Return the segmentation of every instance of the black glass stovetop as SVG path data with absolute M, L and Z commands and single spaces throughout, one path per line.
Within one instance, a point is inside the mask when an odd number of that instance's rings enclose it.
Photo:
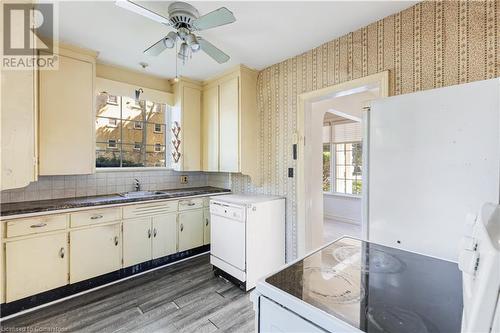
M 451 333 L 460 332 L 462 311 L 462 279 L 457 264 L 451 262 L 350 238 L 344 237 L 287 268 L 267 278 L 266 282 L 348 323 L 364 332 L 375 333 L 385 332 L 390 333 Z

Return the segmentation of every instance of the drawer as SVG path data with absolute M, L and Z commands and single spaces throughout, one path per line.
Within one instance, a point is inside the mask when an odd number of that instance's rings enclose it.
M 194 209 L 203 208 L 204 203 L 203 202 L 204 198 L 192 198 L 194 199 L 189 199 L 179 200 L 179 211 L 182 211 Z
M 70 214 L 71 227 L 78 227 L 82 226 L 98 224 L 106 222 L 109 222 L 121 219 L 121 209 L 117 207 L 118 208 L 112 208 L 93 210 L 78 212 Z
M 67 225 L 67 214 L 61 215 L 49 215 L 23 219 L 19 219 L 5 222 L 6 224 L 6 233 L 7 237 L 13 237 L 34 234 L 46 232 L 50 231 L 61 230 L 65 229 Z
M 176 212 L 178 207 L 178 200 L 174 200 L 170 201 L 166 201 L 144 204 L 132 205 L 123 207 L 123 218 L 133 218 L 137 217 L 152 216 L 172 212 Z

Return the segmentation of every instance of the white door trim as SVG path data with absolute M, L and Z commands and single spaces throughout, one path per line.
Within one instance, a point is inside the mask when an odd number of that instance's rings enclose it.
M 305 170 L 306 143 L 305 136 L 306 123 L 305 118 L 306 113 L 311 111 L 312 103 L 331 98 L 343 96 L 347 94 L 354 93 L 373 88 L 379 88 L 379 97 L 387 97 L 389 94 L 389 71 L 384 71 L 379 73 L 313 91 L 297 95 L 297 131 L 296 135 L 297 151 L 297 256 L 302 256 L 316 247 L 320 246 L 314 236 L 312 223 L 307 223 L 311 214 L 310 209 L 311 205 L 308 200 L 311 189 L 307 187 L 308 181 Z

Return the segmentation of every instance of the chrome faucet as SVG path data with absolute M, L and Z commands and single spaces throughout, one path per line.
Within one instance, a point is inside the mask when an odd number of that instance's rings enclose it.
M 140 191 L 140 183 L 138 179 L 134 179 L 134 187 L 135 191 Z

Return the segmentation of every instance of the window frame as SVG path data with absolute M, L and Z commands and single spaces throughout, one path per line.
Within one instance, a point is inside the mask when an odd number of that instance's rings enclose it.
M 360 198 L 362 197 L 362 193 L 357 194 L 353 194 L 342 192 L 337 192 L 337 157 L 336 144 L 361 144 L 363 148 L 363 141 L 357 141 L 337 143 L 333 142 L 333 125 L 350 121 L 338 121 L 336 122 L 325 122 L 323 126 L 330 126 L 330 143 L 323 143 L 323 148 L 326 144 L 330 146 L 330 166 L 329 170 L 330 174 L 330 191 L 323 191 L 323 195 L 339 196 L 343 197 Z M 364 184 L 364 180 L 362 177 L 361 181 L 362 187 Z M 361 166 L 363 172 L 363 165 L 364 161 L 363 160 Z M 348 178 L 341 178 L 344 179 Z
M 124 127 L 127 121 L 133 121 L 132 130 L 138 130 L 145 131 L 150 130 L 150 125 L 152 125 L 154 130 L 155 124 L 159 124 L 161 129 L 164 125 L 167 129 L 171 124 L 172 105 L 165 103 L 158 103 L 150 101 L 143 101 L 147 103 L 153 103 L 156 105 L 150 112 L 158 113 L 164 110 L 163 123 L 148 121 L 149 117 L 140 121 L 127 119 L 123 118 L 123 113 L 122 108 L 126 105 L 122 98 L 128 98 L 128 96 L 115 95 L 117 103 L 107 100 L 106 103 L 115 106 L 119 106 L 120 110 L 120 118 L 103 115 L 95 115 L 95 119 L 115 119 L 117 125 L 111 127 L 120 127 L 119 139 L 108 139 L 95 137 L 96 146 L 104 144 L 105 148 L 100 150 L 95 149 L 96 158 L 99 157 L 99 152 L 113 151 L 119 153 L 119 165 L 113 166 L 98 166 L 96 161 L 95 168 L 96 172 L 122 171 L 153 170 L 173 170 L 173 162 L 170 157 L 168 141 L 170 143 L 170 131 L 153 132 L 156 134 L 162 134 L 165 144 L 159 143 L 159 150 L 155 147 L 157 143 L 143 145 L 142 142 L 123 143 Z M 148 159 L 139 161 L 142 166 L 124 166 L 125 156 L 126 151 L 124 146 L 132 146 L 132 151 L 141 151 L 153 146 L 153 154 L 163 154 L 159 159 L 164 161 L 161 166 L 154 166 L 158 163 L 154 161 L 148 166 Z M 109 145 L 110 140 L 115 142 L 110 147 Z M 104 125 L 109 127 L 109 122 Z M 137 143 L 141 145 L 139 149 Z
M 163 133 L 162 126 L 162 124 L 156 123 L 154 123 L 154 126 L 153 131 L 155 134 L 159 134 Z M 160 129 L 158 130 L 156 130 L 156 126 L 159 125 L 160 127 Z

